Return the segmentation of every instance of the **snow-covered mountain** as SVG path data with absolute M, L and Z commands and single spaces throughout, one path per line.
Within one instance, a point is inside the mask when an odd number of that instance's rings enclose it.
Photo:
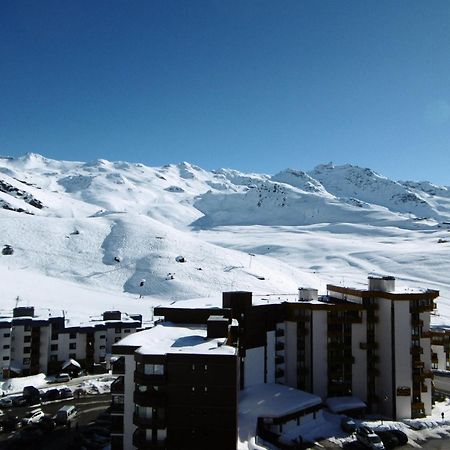
M 316 286 L 323 290 L 327 282 L 351 284 L 364 282 L 368 272 L 391 273 L 406 284 L 437 288 L 443 293 L 442 305 L 446 304 L 450 292 L 446 278 L 449 268 L 450 188 L 426 182 L 396 182 L 368 169 L 350 165 L 320 165 L 310 172 L 288 169 L 275 175 L 244 173 L 229 169 L 207 171 L 188 163 L 158 167 L 102 160 L 85 163 L 50 160 L 36 153 L 17 158 L 0 158 L 0 246 L 8 244 L 14 248 L 14 255 L 0 255 L 0 280 L 3 305 L 9 309 L 18 295 L 31 304 L 77 310 L 81 313 L 96 313 L 106 307 L 105 302 L 141 310 L 151 304 L 197 297 L 219 298 L 223 290 L 244 289 L 263 294 L 295 293 L 297 286 Z M 450 322 L 450 314 L 443 305 L 435 322 Z

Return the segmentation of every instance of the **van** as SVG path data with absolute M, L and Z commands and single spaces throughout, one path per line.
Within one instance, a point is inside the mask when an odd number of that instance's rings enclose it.
M 77 408 L 73 405 L 66 405 L 64 406 L 58 410 L 55 416 L 55 421 L 56 423 L 61 425 L 65 425 L 71 422 L 77 415 Z

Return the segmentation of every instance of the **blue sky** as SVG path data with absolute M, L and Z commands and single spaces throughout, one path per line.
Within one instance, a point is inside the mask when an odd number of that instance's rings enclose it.
M 293 1 L 235 0 L 58 1 L 0 1 L 0 154 L 13 156 L 35 151 L 51 158 L 77 160 L 104 159 L 138 161 L 152 166 L 187 160 L 206 168 L 231 167 L 243 170 L 273 173 L 287 167 L 309 170 L 321 162 L 351 163 L 369 167 L 396 179 L 426 179 L 450 185 L 450 1 L 429 0 L 329 0 Z

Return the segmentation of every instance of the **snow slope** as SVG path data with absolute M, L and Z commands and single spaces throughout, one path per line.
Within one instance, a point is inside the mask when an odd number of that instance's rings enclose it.
M 0 245 L 13 245 L 14 255 L 0 257 L 0 278 L 3 307 L 12 307 L 18 294 L 23 301 L 37 306 L 68 310 L 77 315 L 98 313 L 114 305 L 130 312 L 148 313 L 150 305 L 199 297 L 218 297 L 223 290 L 244 289 L 260 294 L 294 293 L 299 285 L 317 287 L 323 292 L 327 282 L 353 284 L 365 282 L 368 272 L 394 274 L 402 285 L 436 288 L 441 291 L 439 314 L 433 318 L 434 323 L 450 324 L 450 292 L 446 277 L 450 270 L 450 224 L 450 188 L 426 182 L 396 182 L 365 168 L 349 166 L 320 165 L 310 172 L 288 169 L 273 176 L 226 169 L 207 171 L 185 162 L 158 167 L 101 160 L 86 163 L 50 160 L 34 153 L 18 158 L 0 158 Z M 176 262 L 182 255 L 186 262 Z

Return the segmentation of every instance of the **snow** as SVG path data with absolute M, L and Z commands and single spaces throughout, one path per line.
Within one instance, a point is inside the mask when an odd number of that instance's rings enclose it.
M 52 160 L 36 154 L 29 154 L 19 158 L 0 159 L 0 180 L 27 194 L 23 197 L 0 191 L 0 199 L 17 209 L 29 210 L 33 215 L 0 209 L 0 243 L 13 245 L 14 255 L 0 257 L 0 281 L 2 285 L 2 308 L 11 310 L 18 295 L 22 304 L 67 311 L 77 318 L 98 314 L 105 310 L 116 309 L 148 316 L 152 306 L 195 298 L 219 298 L 222 291 L 245 290 L 254 292 L 256 298 L 296 295 L 298 286 L 312 286 L 324 294 L 327 283 L 350 286 L 365 285 L 368 273 L 378 272 L 396 276 L 398 287 L 439 289 L 438 311 L 432 318 L 433 325 L 450 326 L 450 291 L 445 274 L 450 272 L 450 244 L 437 242 L 450 238 L 450 188 L 427 182 L 396 182 L 365 168 L 348 165 L 343 166 L 323 165 L 311 171 L 288 169 L 275 175 L 244 173 L 230 169 L 207 171 L 186 162 L 159 167 L 148 167 L 142 164 L 97 160 L 88 163 Z M 42 202 L 42 210 L 32 206 L 24 200 L 32 197 Z M 187 260 L 183 265 L 175 261 L 180 254 Z M 143 287 L 138 286 L 143 278 L 147 281 Z
M 73 359 L 68 359 L 70 360 L 65 361 L 62 366 L 61 370 L 63 370 L 71 365 L 75 366 L 76 367 L 81 368 L 81 366 L 77 361 Z
M 149 354 L 187 353 L 194 354 L 222 354 L 235 355 L 237 351 L 236 348 L 225 345 L 226 338 L 207 339 L 207 331 L 205 326 L 195 326 L 179 325 L 165 322 L 150 329 L 144 330 L 130 335 L 119 341 L 116 345 L 123 346 L 140 347 L 136 353 Z
M 24 387 L 29 386 L 33 386 L 39 388 L 47 386 L 46 375 L 42 373 L 36 375 L 24 377 L 12 378 L 5 381 L 1 384 L 1 390 L 2 394 L 6 395 L 14 393 L 22 393 Z
M 367 405 L 359 399 L 353 396 L 345 396 L 341 397 L 328 397 L 325 403 L 329 410 L 334 413 L 341 413 L 350 410 L 361 409 L 365 409 Z

